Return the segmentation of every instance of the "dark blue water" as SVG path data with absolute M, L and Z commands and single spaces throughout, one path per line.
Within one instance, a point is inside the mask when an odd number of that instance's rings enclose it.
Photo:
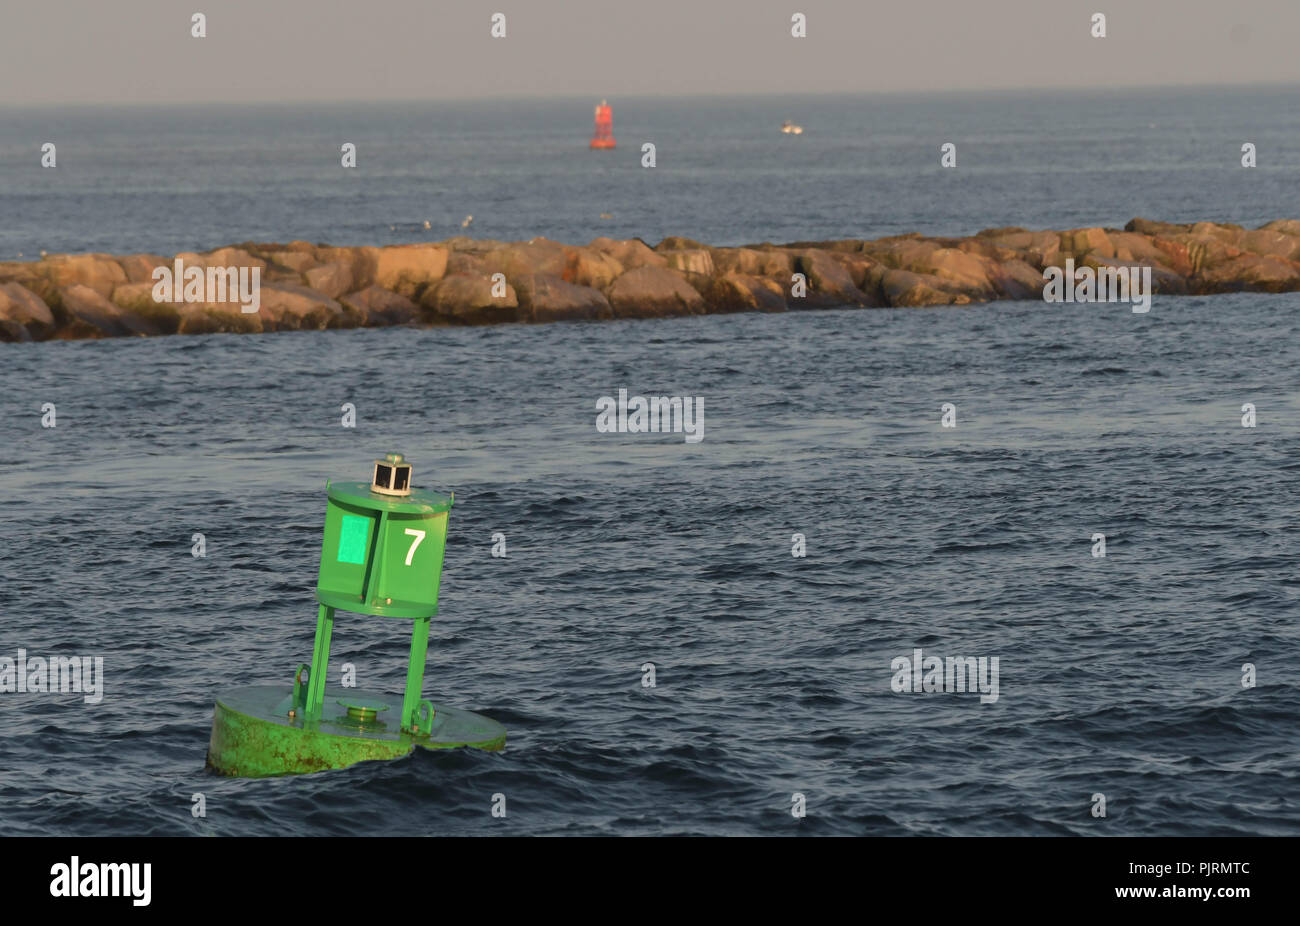
M 647 239 L 683 234 L 713 244 L 877 236 L 910 232 L 960 236 L 1003 224 L 1040 228 L 1122 225 L 1136 215 L 1175 221 L 1231 221 L 1256 226 L 1270 219 L 1300 217 L 1300 120 L 1294 90 L 1192 90 L 995 96 L 612 100 L 618 150 L 588 152 L 593 100 L 467 104 L 0 110 L 0 259 L 33 258 L 41 251 L 177 252 L 245 241 L 307 240 L 345 245 L 444 239 L 459 232 L 467 214 L 477 237 L 519 240 L 540 235 L 575 244 L 602 235 Z M 40 167 L 40 147 L 45 140 L 57 144 L 58 167 Z M 940 168 L 940 145 L 957 145 L 957 169 Z M 340 167 L 342 143 L 357 144 L 358 168 Z M 1258 167 L 1239 166 L 1244 141 L 1258 146 Z M 803 136 L 781 135 L 779 125 L 789 117 L 805 127 Z M 656 167 L 641 167 L 644 142 L 656 144 Z
M 0 345 L 4 503 L 0 531 L 0 653 L 103 655 L 107 693 L 97 706 L 71 695 L 0 695 L 0 824 L 6 832 L 141 833 L 1017 833 L 1198 834 L 1300 832 L 1296 722 L 1300 715 L 1296 487 L 1300 472 L 1300 328 L 1293 295 L 1158 300 L 1147 317 L 1116 307 L 1004 303 L 963 310 L 854 310 L 482 329 L 384 330 Z M 375 452 L 397 447 L 415 459 L 417 484 L 456 490 L 439 617 L 431 640 L 426 695 L 498 717 L 511 731 L 504 753 L 436 753 L 288 780 L 217 779 L 202 770 L 214 697 L 223 687 L 287 681 L 311 650 L 325 477 L 364 478 Z M 704 397 L 705 439 L 596 433 L 595 399 L 618 389 Z M 999 656 L 1000 697 L 891 692 L 891 660 L 918 647 L 941 656 Z M 354 662 L 362 687 L 401 691 L 408 639 L 395 621 L 341 619 L 331 665 Z M 356 430 L 339 426 L 343 401 L 358 406 Z M 1259 427 L 1241 428 L 1239 407 L 1256 403 Z M 941 403 L 957 405 L 958 427 L 940 428 Z M 56 428 L 39 427 L 41 403 L 57 404 Z M 207 559 L 190 556 L 192 532 L 207 535 Z M 1092 533 L 1108 535 L 1108 557 L 1091 557 Z M 788 813 L 796 790 L 809 802 L 802 823 Z M 808 557 L 791 557 L 791 533 L 807 535 Z M 1107 795 L 1107 819 L 1088 815 L 1095 792 Z M 1257 665 L 1259 686 L 1242 689 L 1241 666 Z M 507 795 L 507 819 L 489 815 L 494 793 Z M 496 531 L 506 533 L 508 558 L 489 555 Z M 657 688 L 641 688 L 644 662 L 657 665 Z M 209 816 L 191 818 L 191 795 L 202 792 Z
M 480 329 L 395 329 L 0 345 L 0 654 L 102 656 L 104 700 L 86 705 L 77 694 L 0 693 L 0 833 L 404 834 L 513 833 L 1159 834 L 1300 833 L 1299 660 L 1300 321 L 1295 294 L 1157 299 L 1147 316 L 1122 307 L 1010 303 L 937 310 L 853 310 Z M 619 152 L 587 153 L 589 104 L 301 111 L 25 112 L 0 120 L 0 251 L 175 249 L 298 236 L 349 245 L 450 235 L 469 211 L 483 237 L 689 234 L 715 242 L 1123 222 L 1132 215 L 1259 222 L 1299 214 L 1297 116 L 1280 95 L 1245 93 L 1028 100 L 614 103 Z M 218 779 L 202 769 L 216 692 L 236 685 L 288 682 L 311 650 L 325 478 L 365 479 L 373 455 L 394 448 L 414 459 L 416 484 L 455 492 L 440 614 L 431 640 L 425 696 L 499 718 L 511 733 L 504 753 L 429 753 L 305 777 L 257 781 Z M 705 439 L 597 433 L 595 401 L 618 391 L 704 398 Z M 999 699 L 891 691 L 891 660 L 920 648 L 928 655 L 1000 658 Z M 331 666 L 353 662 L 363 688 L 400 691 L 408 648 L 404 623 L 356 617 L 339 620 Z M 60 139 L 57 171 L 29 167 L 46 135 Z M 363 170 L 334 168 L 340 141 L 357 141 Z M 958 172 L 937 168 L 938 143 L 958 142 Z M 1259 144 L 1261 168 L 1236 167 L 1241 139 Z M 639 168 L 638 138 L 658 141 L 658 168 Z M 774 132 L 783 117 L 807 126 L 798 139 Z M 340 427 L 342 403 L 356 403 L 358 427 Z M 1258 428 L 1240 427 L 1244 402 L 1257 405 Z M 957 428 L 939 427 L 943 403 L 957 406 Z M 507 535 L 508 558 L 490 556 L 494 532 Z M 192 533 L 206 534 L 208 557 L 191 557 Z M 56 404 L 57 427 L 41 428 L 42 404 Z M 807 818 L 790 816 L 793 793 L 807 796 Z M 643 663 L 656 664 L 657 688 L 641 687 Z M 807 536 L 807 558 L 791 557 L 793 533 Z M 1244 663 L 1257 666 L 1258 687 L 1242 688 Z M 193 794 L 206 795 L 207 818 L 191 817 Z M 1095 532 L 1107 535 L 1107 557 L 1090 555 Z M 507 818 L 490 815 L 496 793 L 507 795 Z M 1090 816 L 1095 793 L 1106 795 L 1107 817 Z

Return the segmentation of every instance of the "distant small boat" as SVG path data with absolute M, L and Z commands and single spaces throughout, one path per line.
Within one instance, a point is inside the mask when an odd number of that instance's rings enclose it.
M 785 120 L 782 125 L 781 131 L 785 134 L 789 134 L 800 135 L 804 131 L 802 126 L 796 124 L 789 120 Z

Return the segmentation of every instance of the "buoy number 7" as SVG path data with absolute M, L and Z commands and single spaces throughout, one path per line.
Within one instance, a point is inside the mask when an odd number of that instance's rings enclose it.
M 405 565 L 409 566 L 412 565 L 412 560 L 416 550 L 426 535 L 426 531 L 417 529 L 407 528 L 404 532 L 414 538 L 405 559 Z

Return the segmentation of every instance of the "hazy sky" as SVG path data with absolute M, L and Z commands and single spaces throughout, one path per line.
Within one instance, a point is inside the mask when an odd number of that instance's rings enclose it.
M 187 0 L 4 0 L 0 18 L 0 103 L 430 99 L 544 95 L 587 96 L 910 91 L 1300 82 L 1300 0 Z M 190 17 L 195 11 L 207 14 L 207 38 L 190 38 Z M 791 38 L 791 14 L 807 14 L 808 38 Z M 1107 14 L 1107 38 L 1090 37 L 1092 13 Z M 507 38 L 490 37 L 490 16 L 506 14 Z

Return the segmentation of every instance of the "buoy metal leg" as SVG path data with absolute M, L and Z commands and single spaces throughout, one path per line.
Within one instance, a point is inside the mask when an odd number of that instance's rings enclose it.
M 431 622 L 431 617 L 416 618 L 414 623 L 402 713 L 402 729 L 410 731 L 419 723 L 419 716 L 428 638 Z M 427 720 L 425 724 L 418 732 L 429 733 Z
M 304 712 L 306 719 L 319 719 L 324 698 L 328 662 L 335 612 L 335 608 L 323 604 L 318 606 L 318 619 L 311 666 L 309 674 L 307 697 Z

